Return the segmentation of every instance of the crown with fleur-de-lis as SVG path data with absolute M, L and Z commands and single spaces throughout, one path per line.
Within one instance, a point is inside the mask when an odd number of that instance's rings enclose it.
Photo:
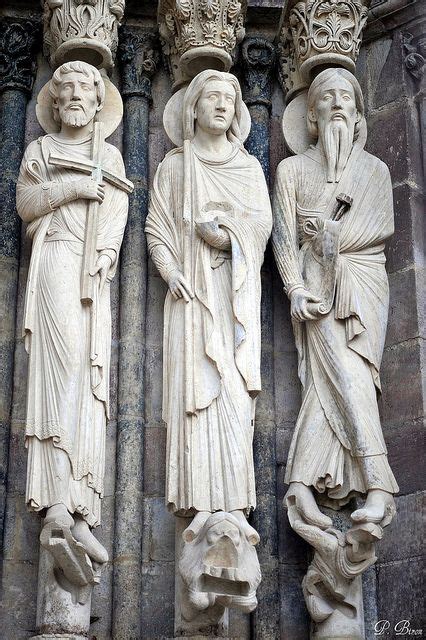
M 319 65 L 343 66 L 353 73 L 360 48 L 362 37 L 362 31 L 366 22 L 370 0 L 294 0 L 286 6 L 280 37 L 281 67 L 281 80 L 287 91 L 293 93 L 310 82 L 312 70 Z
M 232 55 L 236 45 L 244 36 L 244 20 L 247 4 L 246 0 L 160 0 L 158 10 L 158 18 L 160 34 L 163 42 L 164 51 L 169 60 L 170 70 L 175 83 L 175 87 L 190 79 L 205 68 L 212 68 L 227 72 L 232 65 Z

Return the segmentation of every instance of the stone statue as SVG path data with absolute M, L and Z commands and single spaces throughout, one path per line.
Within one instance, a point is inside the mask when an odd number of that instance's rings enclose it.
M 111 338 L 110 283 L 115 273 L 127 216 L 128 195 L 133 186 L 125 178 L 123 162 L 118 149 L 104 142 L 103 123 L 93 121 L 103 108 L 105 95 L 104 82 L 98 70 L 85 62 L 69 62 L 56 69 L 49 85 L 54 117 L 61 127 L 57 134 L 49 134 L 29 144 L 23 159 L 17 186 L 17 209 L 22 220 L 28 224 L 27 233 L 33 241 L 24 312 L 24 335 L 29 358 L 26 435 L 28 458 L 26 499 L 29 509 L 45 514 L 42 544 L 57 550 L 57 560 L 67 576 L 63 553 L 66 538 L 81 546 L 93 562 L 101 564 L 108 560 L 107 552 L 90 531 L 101 523 L 101 500 L 103 493 L 106 421 L 109 414 L 109 377 Z M 62 527 L 68 531 L 61 544 L 51 545 L 47 533 Z M 71 582 L 76 567 L 67 572 Z
M 303 153 L 284 159 L 278 167 L 273 207 L 274 215 L 273 247 L 279 271 L 289 298 L 299 360 L 299 374 L 303 389 L 303 400 L 290 449 L 286 471 L 286 482 L 290 485 L 286 497 L 291 525 L 318 550 L 323 543 L 340 552 L 350 538 L 369 547 L 367 564 L 360 564 L 344 579 L 358 574 L 375 560 L 371 542 L 381 538 L 381 528 L 389 524 L 395 512 L 394 494 L 398 487 L 389 465 L 378 413 L 377 394 L 380 389 L 379 370 L 385 338 L 389 298 L 384 251 L 385 241 L 394 231 L 391 181 L 385 163 L 364 151 L 366 130 L 362 92 L 354 76 L 345 69 L 326 69 L 314 79 L 308 92 L 307 123 L 311 136 L 318 141 Z M 354 496 L 366 496 L 365 504 L 351 513 L 353 525 L 346 540 L 321 533 L 332 527 L 332 519 L 320 511 L 317 503 L 337 510 Z M 335 571 L 329 566 L 327 583 L 337 580 Z
M 193 516 L 207 530 L 206 517 L 218 511 L 229 512 L 251 539 L 257 541 L 257 533 L 248 525 L 245 517 L 256 504 L 252 446 L 255 399 L 260 390 L 260 269 L 272 222 L 266 182 L 258 161 L 244 150 L 242 132 L 249 118 L 237 79 L 229 73 L 206 70 L 197 75 L 186 90 L 183 101 L 183 146 L 171 151 L 160 165 L 155 177 L 146 229 L 149 250 L 153 260 L 169 288 L 164 306 L 163 379 L 163 418 L 167 425 L 167 466 L 166 501 L 170 510 L 178 515 Z

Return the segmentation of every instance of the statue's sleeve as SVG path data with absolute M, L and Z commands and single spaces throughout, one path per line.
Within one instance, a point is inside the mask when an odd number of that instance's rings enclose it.
M 177 188 L 178 180 L 182 178 L 174 169 L 175 162 L 171 158 L 166 156 L 165 160 L 160 164 L 155 175 L 145 229 L 149 253 L 161 276 L 167 283 L 171 273 L 181 269 L 180 245 L 177 231 L 173 216 L 174 201 L 173 196 L 173 188 Z
M 273 200 L 273 221 L 272 244 L 276 261 L 287 295 L 297 288 L 304 287 L 304 281 L 300 270 L 298 256 L 298 245 L 296 211 L 296 176 L 292 165 L 287 160 L 278 165 Z
M 42 155 L 40 141 L 34 141 L 28 146 L 21 163 L 16 192 L 16 202 L 18 214 L 24 222 L 30 223 L 38 218 L 50 213 L 62 205 L 77 199 L 78 197 L 77 181 L 59 182 L 50 181 L 47 176 L 44 161 Z

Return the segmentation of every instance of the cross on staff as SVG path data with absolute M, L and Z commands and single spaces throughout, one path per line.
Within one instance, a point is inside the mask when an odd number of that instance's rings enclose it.
M 98 185 L 104 181 L 129 194 L 133 191 L 134 187 L 133 183 L 126 179 L 113 173 L 102 166 L 102 161 L 105 139 L 103 129 L 103 123 L 95 121 L 92 141 L 91 160 L 85 161 L 52 154 L 49 155 L 49 163 L 59 167 L 80 171 L 90 176 Z M 81 302 L 86 305 L 92 304 L 94 297 L 94 280 L 92 273 L 96 263 L 97 255 L 97 244 L 100 203 L 96 200 L 90 200 L 87 208 L 81 284 Z

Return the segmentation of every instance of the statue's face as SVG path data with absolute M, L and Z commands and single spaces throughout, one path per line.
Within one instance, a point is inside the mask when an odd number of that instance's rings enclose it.
M 204 131 L 215 135 L 219 135 L 227 131 L 230 127 L 235 114 L 235 105 L 236 95 L 234 87 L 228 82 L 224 81 L 212 80 L 207 82 L 196 105 L 196 126 Z
M 316 98 L 313 112 L 310 117 L 317 121 L 319 130 L 324 130 L 327 125 L 332 124 L 338 125 L 345 124 L 347 128 L 353 129 L 358 119 L 358 115 L 354 91 L 352 85 L 343 78 L 339 77 L 333 79 L 332 85 L 320 89 Z
M 92 75 L 87 76 L 79 72 L 71 72 L 63 75 L 59 88 L 56 103 L 59 113 L 60 120 L 66 124 L 75 127 L 85 126 L 93 119 L 98 109 L 98 101 L 96 87 L 94 83 L 94 79 Z

